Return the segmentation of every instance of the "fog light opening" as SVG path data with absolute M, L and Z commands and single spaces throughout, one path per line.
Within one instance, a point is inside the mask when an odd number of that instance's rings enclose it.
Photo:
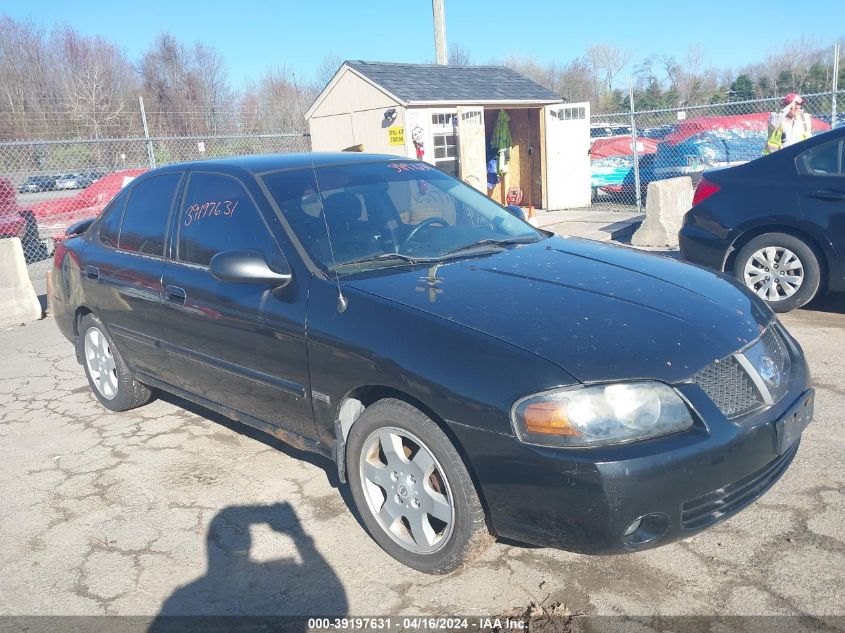
M 664 536 L 668 532 L 669 526 L 669 520 L 666 515 L 654 513 L 642 516 L 633 521 L 625 530 L 622 535 L 622 540 L 625 546 L 629 548 L 636 548 L 653 542 Z

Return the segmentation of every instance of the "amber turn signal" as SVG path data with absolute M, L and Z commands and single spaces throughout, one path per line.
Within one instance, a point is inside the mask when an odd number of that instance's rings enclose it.
M 526 430 L 530 433 L 563 436 L 578 436 L 582 434 L 572 426 L 566 416 L 565 410 L 561 403 L 549 402 L 537 402 L 527 406 L 523 412 Z

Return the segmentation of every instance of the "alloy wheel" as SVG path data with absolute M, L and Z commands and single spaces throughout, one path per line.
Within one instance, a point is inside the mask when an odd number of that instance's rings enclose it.
M 418 438 L 408 431 L 394 427 L 382 427 L 370 434 L 364 442 L 359 461 L 361 481 L 368 508 L 386 534 L 408 551 L 419 554 L 429 554 L 437 551 L 448 542 L 455 522 L 455 507 L 449 484 L 439 463 L 429 448 Z
M 109 343 L 102 331 L 95 327 L 91 327 L 86 333 L 84 346 L 86 363 L 92 383 L 100 394 L 109 401 L 117 395 L 118 387 L 118 380 L 115 360 Z

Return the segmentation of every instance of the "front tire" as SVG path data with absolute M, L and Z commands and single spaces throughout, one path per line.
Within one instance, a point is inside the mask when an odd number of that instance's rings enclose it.
M 766 301 L 775 312 L 787 312 L 804 305 L 815 297 L 819 289 L 821 278 L 820 266 L 816 253 L 806 242 L 792 235 L 781 233 L 767 233 L 754 238 L 743 247 L 737 255 L 734 266 L 734 274 L 743 284 L 758 296 Z
M 94 394 L 103 406 L 112 411 L 122 412 L 147 404 L 152 398 L 151 390 L 133 378 L 119 351 L 100 320 L 92 314 L 87 314 L 80 320 L 78 343 L 87 378 Z
M 486 525 L 485 514 L 472 480 L 460 456 L 451 441 L 436 423 L 413 406 L 395 399 L 384 399 L 368 407 L 351 428 L 347 443 L 347 473 L 355 504 L 371 536 L 386 552 L 405 565 L 424 573 L 445 574 L 455 571 L 486 550 L 492 540 Z

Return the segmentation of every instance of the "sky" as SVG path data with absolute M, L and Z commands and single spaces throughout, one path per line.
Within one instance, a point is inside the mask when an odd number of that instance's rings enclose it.
M 225 59 L 230 80 L 236 89 L 257 78 L 270 66 L 286 64 L 303 81 L 310 80 L 321 61 L 331 54 L 346 59 L 424 63 L 434 61 L 431 0 L 310 0 L 269 2 L 261 0 L 142 0 L 136 3 L 117 0 L 0 0 L 0 12 L 19 19 L 28 17 L 45 28 L 67 24 L 86 35 L 102 35 L 121 46 L 133 60 L 139 59 L 159 32 L 169 31 L 185 44 L 201 41 L 216 48 Z M 711 0 L 707 1 L 663 0 L 580 2 L 556 0 L 445 0 L 447 43 L 457 43 L 470 52 L 473 64 L 520 54 L 547 63 L 555 60 L 565 63 L 582 54 L 593 44 L 607 43 L 631 52 L 635 62 L 652 53 L 683 58 L 691 44 L 702 46 L 706 66 L 737 69 L 804 37 L 832 50 L 836 38 L 845 39 L 845 0 L 815 0 L 811 3 L 779 0 Z M 626 84 L 630 67 L 620 75 Z

